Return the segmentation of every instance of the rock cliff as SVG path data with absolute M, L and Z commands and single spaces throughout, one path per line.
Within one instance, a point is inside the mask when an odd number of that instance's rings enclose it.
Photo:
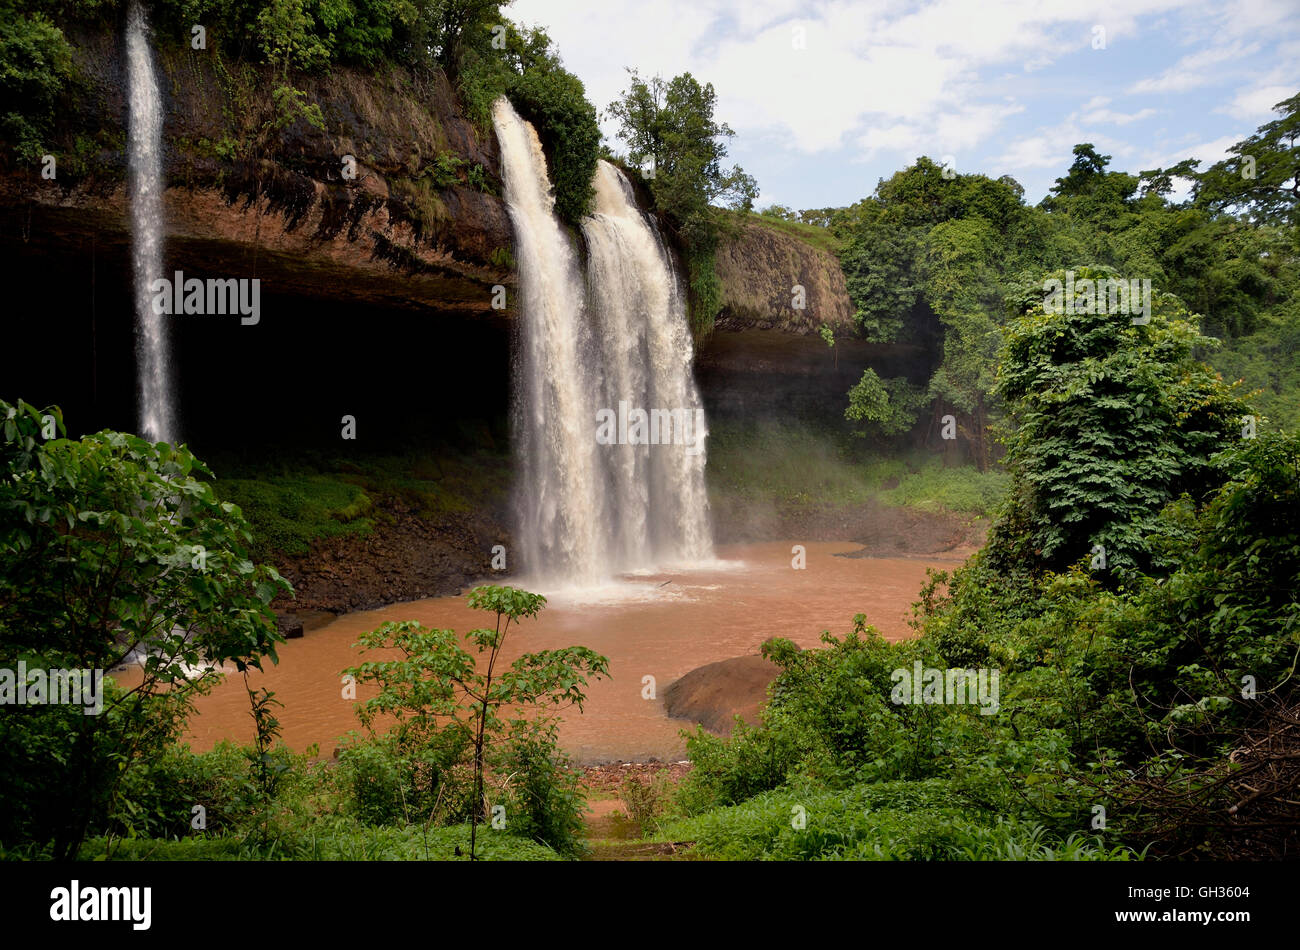
M 814 333 L 825 323 L 839 334 L 851 331 L 854 311 L 836 255 L 777 229 L 751 220 L 741 222 L 734 233 L 725 235 L 717 252 L 716 269 L 723 288 L 723 307 L 715 325 L 722 330 L 760 329 L 785 331 L 802 334 Z M 796 288 L 803 290 L 796 301 Z
M 417 76 L 396 67 L 369 74 L 347 69 L 296 80 L 321 111 L 323 129 L 300 118 L 280 130 L 271 100 L 277 80 L 267 68 L 225 61 L 218 53 L 163 45 L 156 51 L 166 112 L 164 119 L 168 263 L 221 275 L 260 277 L 268 292 L 455 313 L 490 313 L 493 285 L 514 285 L 511 226 L 500 196 L 499 158 L 495 136 L 467 119 L 453 89 L 442 74 Z M 59 115 L 53 151 L 58 177 L 45 181 L 35 169 L 0 163 L 0 209 L 8 233 L 55 254 L 93 236 L 103 249 L 129 242 L 125 157 L 127 109 L 122 38 L 103 32 L 74 36 L 79 83 L 75 107 Z M 840 331 L 851 327 L 852 309 L 835 255 L 773 228 L 746 221 L 718 247 L 717 269 L 724 291 L 721 330 L 772 329 L 808 335 L 825 322 Z M 793 285 L 805 287 L 805 308 L 792 306 Z
M 442 75 L 416 76 L 397 68 L 367 74 L 344 69 L 297 81 L 321 110 L 323 129 L 300 117 L 280 130 L 271 100 L 277 80 L 266 68 L 223 61 L 219 53 L 163 46 L 158 49 L 160 84 L 165 102 L 164 135 L 168 263 L 222 275 L 260 278 L 267 292 L 461 313 L 491 311 L 492 285 L 513 283 L 510 226 L 500 193 L 496 142 L 463 117 L 454 93 Z M 0 174 L 0 203 L 11 226 L 54 253 L 94 234 L 101 247 L 129 241 L 124 151 L 127 114 L 122 40 L 108 33 L 74 37 L 80 82 L 74 110 L 59 116 L 53 153 L 58 161 L 56 179 L 44 181 L 34 169 L 6 166 Z

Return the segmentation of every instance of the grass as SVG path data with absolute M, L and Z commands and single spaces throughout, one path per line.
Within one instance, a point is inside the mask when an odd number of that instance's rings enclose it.
M 509 484 L 511 464 L 507 456 L 481 450 L 467 453 L 450 451 L 398 457 L 377 457 L 346 465 L 346 474 L 375 493 L 400 497 L 416 509 L 422 518 L 451 514 L 466 514 L 495 504 L 505 497 Z
M 253 527 L 254 537 L 252 548 L 255 557 L 265 559 L 275 553 L 286 555 L 307 555 L 312 541 L 350 535 L 364 536 L 372 530 L 374 524 L 366 515 L 374 505 L 371 497 L 360 487 L 331 475 L 317 474 L 296 474 L 291 476 L 262 479 L 241 478 L 218 480 L 214 486 L 218 497 L 238 505 Z
M 435 454 L 431 452 L 344 460 L 309 458 L 252 468 L 213 464 L 218 477 L 214 485 L 218 498 L 239 505 L 254 531 L 253 556 L 258 559 L 309 554 L 313 542 L 347 536 L 365 537 L 398 506 L 425 518 L 465 514 L 498 504 L 508 489 L 510 464 L 501 454 L 484 450 L 459 452 L 448 450 Z
M 940 459 L 928 458 L 916 464 L 916 469 L 902 472 L 897 487 L 882 491 L 879 496 L 885 504 L 935 511 L 948 511 L 985 516 L 990 515 L 1005 494 L 1010 484 L 1010 475 L 1001 469 L 980 473 L 973 465 L 946 469 Z M 877 463 L 871 468 L 880 469 L 890 463 Z
M 89 838 L 79 856 L 81 860 L 163 861 L 184 860 L 301 860 L 324 861 L 399 860 L 461 860 L 469 854 L 470 826 L 466 823 L 428 825 L 415 815 L 382 822 L 369 822 L 355 800 L 355 787 L 343 765 L 316 757 L 314 750 L 296 755 L 280 745 L 271 753 L 278 776 L 271 800 L 263 801 L 250 774 L 249 750 L 226 741 L 199 755 L 182 745 L 174 746 L 148 770 L 129 774 L 122 793 L 135 837 Z M 478 853 L 487 860 L 565 860 L 557 851 L 517 833 L 479 824 Z M 207 826 L 198 832 L 188 827 L 191 801 L 205 802 Z
M 970 465 L 945 468 L 941 456 L 920 451 L 900 458 L 884 458 L 870 455 L 864 442 L 846 434 L 773 424 L 744 427 L 718 422 L 711 427 L 708 462 L 709 491 L 716 498 L 730 496 L 747 501 L 789 505 L 813 504 L 856 505 L 875 500 L 888 505 L 987 517 L 1006 491 L 1010 477 L 1000 469 L 982 473 Z
M 751 212 L 744 217 L 746 221 L 762 225 L 794 237 L 818 249 L 837 256 L 845 244 L 829 230 L 820 226 L 784 220 Z
M 806 778 L 730 806 L 712 808 L 683 818 L 675 797 L 665 804 L 670 811 L 651 834 L 590 837 L 578 857 L 596 860 L 1142 860 L 1142 855 L 1086 834 L 1053 834 L 1040 824 L 971 803 L 951 780 L 941 778 L 864 783 L 833 789 Z M 330 766 L 299 761 L 274 805 L 268 845 L 256 844 L 257 815 L 254 811 L 229 833 L 192 833 L 177 837 L 89 838 L 78 857 L 84 861 L 243 861 L 466 860 L 471 832 L 467 824 L 428 827 L 418 824 L 367 825 L 346 812 Z M 552 849 L 522 836 L 479 826 L 478 853 L 485 860 L 532 861 L 566 860 Z M 232 747 L 223 752 L 235 762 L 241 753 Z
M 282 839 L 272 842 L 266 851 L 258 851 L 239 834 L 198 836 L 176 839 L 120 839 L 112 842 L 112 861 L 173 861 L 300 860 L 323 861 L 409 860 L 468 860 L 470 833 L 469 824 L 425 828 L 421 825 L 372 827 L 336 818 L 318 821 L 303 830 L 295 840 Z M 535 861 L 564 860 L 555 851 L 534 841 L 479 826 L 477 852 L 482 860 Z M 106 860 L 110 843 L 104 838 L 89 839 L 78 858 L 84 861 Z
M 958 805 L 960 798 L 948 782 L 941 780 L 868 783 L 841 790 L 784 788 L 761 794 L 738 805 L 714 809 L 696 816 L 667 823 L 656 838 L 663 841 L 694 841 L 693 857 L 732 860 L 1132 860 L 1138 856 L 1123 847 L 1108 848 L 1095 838 L 1075 834 L 1063 839 L 1051 837 L 1041 825 L 998 816 L 986 810 Z

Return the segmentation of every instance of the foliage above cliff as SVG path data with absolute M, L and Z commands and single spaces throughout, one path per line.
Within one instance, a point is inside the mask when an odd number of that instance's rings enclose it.
M 837 255 L 842 250 L 844 243 L 840 237 L 823 225 L 802 221 L 790 210 L 778 205 L 773 205 L 760 212 L 746 214 L 745 219 L 794 237 L 820 250 Z
M 72 74 L 71 51 L 63 32 L 41 11 L 24 11 L 19 0 L 0 0 L 0 134 L 22 160 L 35 162 L 40 156 L 42 139 L 49 132 L 50 117 L 58 94 Z
M 510 57 L 479 54 L 475 68 L 462 73 L 461 89 L 471 107 L 471 118 L 480 121 L 478 110 L 500 95 L 507 95 L 522 115 L 536 127 L 547 155 L 551 180 L 555 191 L 557 212 L 568 222 L 575 224 L 589 212 L 594 194 L 592 184 L 598 160 L 601 136 L 595 108 L 587 101 L 583 84 L 575 75 L 565 70 L 548 36 L 538 27 L 521 32 L 509 25 L 505 37 L 506 49 L 512 52 Z

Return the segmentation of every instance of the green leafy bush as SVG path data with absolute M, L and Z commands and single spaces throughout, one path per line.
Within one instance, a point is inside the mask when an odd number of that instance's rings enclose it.
M 833 792 L 806 785 L 784 788 L 753 797 L 743 803 L 668 824 L 659 835 L 668 840 L 693 842 L 698 856 L 730 860 L 1130 860 L 1135 856 L 1127 849 L 1081 835 L 1054 838 L 1039 825 L 1017 819 L 1001 818 L 976 808 L 962 807 L 959 790 L 941 780 L 868 783 Z
M 1185 491 L 1200 499 L 1215 486 L 1209 456 L 1240 439 L 1243 415 L 1250 411 L 1236 391 L 1196 358 L 1196 351 L 1214 342 L 1198 333 L 1182 303 L 1168 294 L 1153 293 L 1149 324 L 1133 325 L 1130 313 L 1084 313 L 1082 307 L 1046 309 L 1041 282 L 1024 287 L 1021 316 L 1010 325 L 998 373 L 998 387 L 1016 427 L 1008 442 L 1007 465 L 1014 478 L 1007 532 L 995 527 L 990 554 L 1004 564 L 1019 562 L 1058 570 L 1104 548 L 1107 572 L 1118 578 L 1147 564 L 1146 539 L 1161 508 Z M 1074 279 L 1103 282 L 1115 275 L 1107 269 L 1079 268 Z M 1065 273 L 1052 275 L 1064 283 Z
M 274 656 L 278 636 L 268 604 L 291 588 L 274 569 L 249 560 L 250 529 L 235 506 L 214 496 L 210 472 L 186 449 L 107 430 L 75 440 L 58 437 L 65 427 L 57 407 L 42 412 L 20 400 L 16 405 L 0 402 L 0 637 L 6 665 L 19 660 L 54 669 L 112 670 L 132 656 L 142 658 L 142 682 L 128 693 L 106 682 L 101 715 L 85 715 L 80 705 L 40 705 L 1 717 L 0 841 L 47 843 L 64 859 L 73 857 L 87 830 L 108 820 L 122 776 L 164 750 L 179 732 L 196 696 L 210 688 L 224 662 L 243 672 Z
M 583 814 L 587 806 L 580 788 L 581 773 L 573 769 L 568 758 L 558 747 L 553 726 L 543 726 L 537 730 L 519 730 L 492 759 L 507 831 L 546 845 L 565 856 L 583 852 Z
M 466 636 L 484 662 L 480 664 L 464 647 L 462 638 L 451 630 L 431 630 L 414 621 L 388 623 L 363 635 L 357 645 L 368 651 L 398 651 L 400 659 L 368 660 L 343 672 L 355 682 L 375 684 L 378 694 L 356 706 L 359 719 L 372 737 L 383 723 L 390 750 L 407 763 L 432 766 L 426 795 L 435 796 L 442 773 L 468 766 L 473 781 L 468 810 L 471 827 L 471 857 L 479 820 L 513 820 L 527 835 L 548 836 L 545 843 L 560 848 L 577 847 L 580 808 L 575 781 L 555 746 L 554 710 L 566 706 L 583 704 L 588 678 L 608 675 L 608 659 L 582 646 L 522 654 L 507 667 L 497 669 L 497 658 L 510 627 L 536 615 L 545 605 L 545 597 L 509 587 L 481 586 L 470 592 L 469 606 L 497 615 L 494 627 L 471 630 Z M 391 802 L 391 778 L 381 775 L 377 784 L 382 802 Z M 502 800 L 490 801 L 489 792 L 510 797 L 517 810 L 512 814 Z
M 184 745 L 170 745 L 159 758 L 128 774 L 119 792 L 119 811 L 116 821 L 118 834 L 142 838 L 183 838 L 200 829 L 215 835 L 235 831 L 255 817 L 258 807 L 257 792 L 250 778 L 247 759 L 237 745 L 223 741 L 208 752 L 197 754 Z M 205 829 L 193 828 L 195 806 L 202 806 Z
M 595 108 L 587 101 L 583 84 L 580 79 L 556 65 L 535 66 L 527 70 L 512 83 L 509 96 L 522 115 L 537 125 L 546 150 L 549 169 L 555 192 L 557 213 L 566 221 L 576 223 L 589 212 L 594 192 L 591 185 L 595 172 L 601 137 Z
M 424 827 L 419 825 L 366 827 L 336 817 L 317 820 L 292 840 L 278 841 L 270 851 L 259 851 L 237 836 L 190 837 L 177 840 L 153 839 L 108 840 L 103 838 L 89 839 L 79 855 L 81 860 L 99 860 L 111 855 L 114 860 L 147 861 L 235 861 L 258 860 L 304 861 L 399 861 L 456 860 L 469 854 L 470 826 Z M 563 860 L 557 853 L 543 845 L 515 835 L 490 832 L 480 836 L 477 859 L 491 861 L 550 861 Z

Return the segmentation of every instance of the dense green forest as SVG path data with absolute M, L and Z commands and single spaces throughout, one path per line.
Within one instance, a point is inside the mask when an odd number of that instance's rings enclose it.
M 923 156 L 849 208 L 761 211 L 772 224 L 839 255 L 861 340 L 929 347 L 936 367 L 925 382 L 867 372 L 830 412 L 877 445 L 951 425 L 974 470 L 1001 474 L 988 543 L 962 567 L 932 576 L 914 608 L 915 638 L 890 644 L 848 603 L 844 628 L 813 651 L 771 639 L 763 653 L 781 668 L 761 721 L 723 737 L 695 730 L 685 782 L 632 789 L 646 841 L 692 842 L 691 857 L 735 859 L 1049 859 L 1268 858 L 1295 854 L 1300 755 L 1300 246 L 1300 94 L 1219 164 L 1122 172 L 1085 142 L 1042 203 L 1030 205 L 1016 180 L 953 171 Z M 485 626 L 461 633 L 393 622 L 362 636 L 358 664 L 338 674 L 372 689 L 335 763 L 282 745 L 274 693 L 247 688 L 257 743 L 196 754 L 181 742 L 195 698 L 212 688 L 215 673 L 192 674 L 205 659 L 246 674 L 275 659 L 279 638 L 269 604 L 290 586 L 269 563 L 253 486 L 216 490 L 210 470 L 188 450 L 111 431 L 69 439 L 60 409 L 0 401 L 0 637 L 7 659 L 34 669 L 112 669 L 136 652 L 146 656 L 143 684 L 127 691 L 105 679 L 102 716 L 73 705 L 33 705 L 0 717 L 0 853 L 15 858 L 419 859 L 460 857 L 550 860 L 584 855 L 580 779 L 556 740 L 557 715 L 582 706 L 589 682 L 608 675 L 608 659 L 582 646 L 525 654 L 503 669 L 493 665 L 505 638 L 545 608 L 545 598 L 510 587 L 479 587 L 468 595 Z M 720 237 L 750 215 L 758 184 L 743 169 L 723 167 L 730 130 L 715 114 L 716 90 L 692 76 L 631 77 L 622 98 L 604 106 L 620 124 L 625 153 L 602 147 L 596 108 L 542 30 L 516 28 L 494 0 L 160 0 L 153 7 L 157 30 L 179 43 L 200 20 L 221 56 L 278 72 L 274 99 L 225 147 L 232 160 L 272 147 L 274 130 L 321 119 L 295 79 L 339 66 L 443 71 L 452 80 L 468 117 L 488 129 L 492 101 L 504 94 L 538 127 L 550 161 L 558 213 L 571 225 L 590 210 L 592 170 L 602 154 L 618 159 L 650 196 L 685 265 L 696 337 L 707 338 L 721 304 L 713 258 Z M 118 1 L 0 0 L 0 121 L 11 161 L 34 161 L 56 126 L 56 104 L 77 92 L 68 33 L 119 15 Z M 1115 307 L 1118 285 L 1150 288 Z M 1064 307 L 1051 304 L 1050 287 L 1072 287 Z
M 1074 162 L 1038 206 L 1025 204 L 1022 188 L 1013 178 L 957 173 L 924 157 L 880 184 L 873 195 L 847 208 L 795 211 L 775 205 L 762 212 L 775 219 L 826 228 L 837 242 L 860 333 L 872 341 L 939 342 L 941 360 L 925 386 L 867 373 L 851 393 L 848 416 L 879 437 L 905 431 L 926 415 L 956 414 L 960 436 L 981 468 L 990 462 L 990 427 L 1004 416 L 996 391 L 996 361 L 1006 327 L 1052 271 L 1106 268 L 1094 277 L 1150 280 L 1156 293 L 1176 297 L 1208 339 L 1198 341 L 1197 352 L 1228 379 L 1245 379 L 1259 413 L 1273 425 L 1294 432 L 1300 419 L 1296 372 L 1300 365 L 1300 297 L 1295 257 L 1300 184 L 1296 145 L 1300 130 L 1300 95 L 1277 104 L 1278 117 L 1232 148 L 1231 157 L 1201 172 L 1196 161 L 1131 174 L 1109 169 L 1110 159 L 1085 142 L 1074 147 Z M 1176 179 L 1192 183 L 1186 200 L 1170 199 Z

